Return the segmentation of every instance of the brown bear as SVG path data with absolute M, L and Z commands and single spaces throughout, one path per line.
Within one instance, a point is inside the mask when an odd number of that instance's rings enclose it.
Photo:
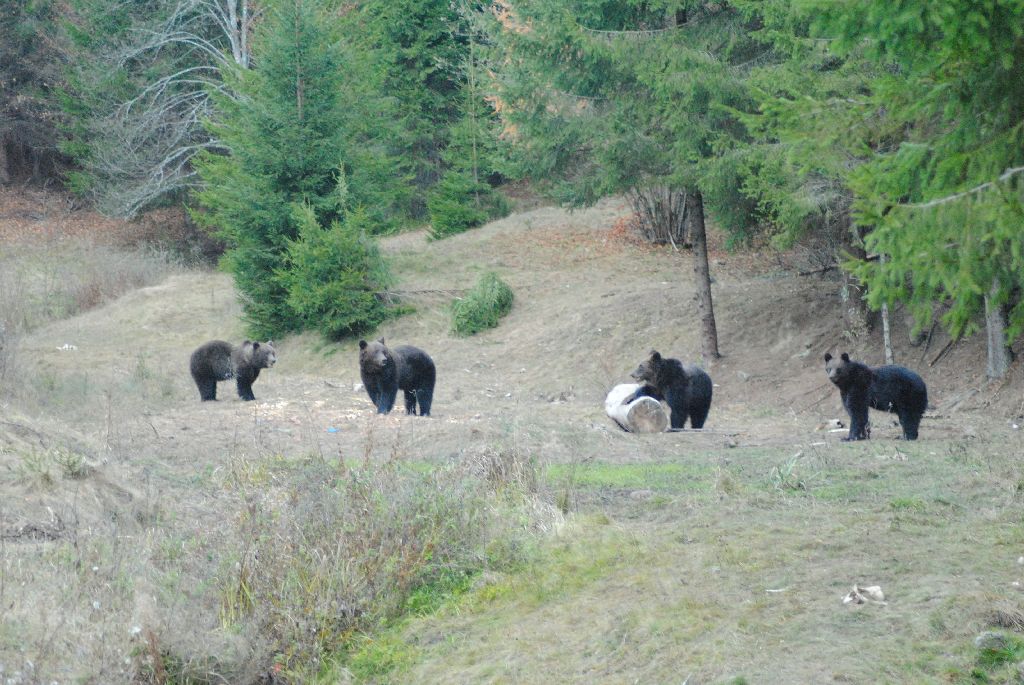
M 191 374 L 199 390 L 202 402 L 216 400 L 216 382 L 235 378 L 239 397 L 246 401 L 255 400 L 252 390 L 252 385 L 259 375 L 261 369 L 272 367 L 276 362 L 276 351 L 271 340 L 263 343 L 246 340 L 239 346 L 220 340 L 214 340 L 203 344 L 192 353 L 190 361 Z
M 383 337 L 376 341 L 359 340 L 360 353 L 359 358 L 361 379 L 378 413 L 387 414 L 393 408 L 399 388 L 404 391 L 406 413 L 415 415 L 418 402 L 420 416 L 430 416 L 436 373 L 434 362 L 423 350 L 409 345 L 401 345 L 391 348 L 386 346 Z
M 632 372 L 631 377 L 642 385 L 627 402 L 642 396 L 649 396 L 668 403 L 670 410 L 670 424 L 672 429 L 683 429 L 688 417 L 692 428 L 702 428 L 710 410 L 713 389 L 712 382 L 707 373 L 698 367 L 690 364 L 684 364 L 675 358 L 663 358 L 658 351 L 652 351 L 649 358 L 643 362 Z

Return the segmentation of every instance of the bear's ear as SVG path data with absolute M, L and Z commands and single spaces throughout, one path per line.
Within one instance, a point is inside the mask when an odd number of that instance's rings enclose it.
M 379 342 L 382 344 L 385 344 L 385 340 L 384 337 L 380 337 L 382 338 L 379 338 Z
M 656 362 L 661 360 L 661 356 L 659 352 L 655 350 L 651 350 L 650 356 L 651 360 Z
M 847 363 L 851 361 L 848 354 L 844 352 L 841 356 L 842 361 Z
M 255 342 L 252 344 L 252 348 L 254 352 L 260 348 L 260 344 L 259 342 Z
M 368 343 L 364 340 L 360 340 L 359 343 L 359 347 L 361 350 L 366 348 Z
M 824 360 L 827 364 L 827 362 L 831 361 L 832 357 L 833 356 L 829 353 L 825 353 L 824 358 Z
M 268 340 L 264 345 L 271 347 L 273 347 L 273 342 L 272 340 Z

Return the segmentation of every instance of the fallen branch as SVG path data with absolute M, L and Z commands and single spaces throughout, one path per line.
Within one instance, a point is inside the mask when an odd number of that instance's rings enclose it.
M 929 364 L 929 368 L 933 366 L 948 352 L 957 341 L 955 337 L 954 339 L 950 340 Z

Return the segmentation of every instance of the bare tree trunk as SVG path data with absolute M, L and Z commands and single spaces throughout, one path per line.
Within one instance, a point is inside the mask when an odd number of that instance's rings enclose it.
M 881 307 L 881 316 L 883 332 L 883 341 L 885 364 L 890 365 L 894 364 L 894 358 L 892 349 L 889 310 L 887 303 L 883 303 Z M 884 264 L 886 260 L 885 255 L 880 255 L 880 261 Z
M 8 167 L 7 146 L 7 141 L 6 136 L 0 136 L 0 185 L 7 185 L 10 181 L 10 175 Z
M 1007 325 L 1007 315 L 1005 306 L 1000 302 L 1000 282 L 994 278 L 989 292 L 985 297 L 985 315 L 987 339 L 987 376 L 992 379 L 1002 378 L 1007 372 L 1014 357 L 1012 350 L 1008 345 L 1006 333 Z
M 843 272 L 843 280 L 840 290 L 840 297 L 842 305 L 842 313 L 845 330 L 852 339 L 865 336 L 871 330 L 870 314 L 865 297 L 863 284 L 851 274 Z M 861 245 L 850 243 L 845 246 L 850 255 L 861 260 L 866 259 L 866 253 Z
M 720 358 L 716 325 L 713 308 L 710 273 L 708 260 L 705 221 L 702 195 L 700 191 L 694 189 L 687 193 L 687 213 L 690 223 L 690 234 L 693 246 L 693 257 L 697 304 L 701 327 L 701 353 L 705 362 Z

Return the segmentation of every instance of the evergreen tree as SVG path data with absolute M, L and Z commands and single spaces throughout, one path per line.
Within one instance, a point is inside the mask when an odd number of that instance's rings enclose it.
M 459 71 L 462 84 L 459 95 L 460 115 L 450 126 L 448 143 L 441 156 L 445 167 L 442 177 L 428 195 L 432 237 L 441 238 L 479 225 L 491 219 L 506 215 L 510 205 L 490 184 L 502 176 L 500 170 L 504 165 L 503 152 L 499 144 L 500 122 L 494 111 L 485 100 L 487 92 L 484 86 L 488 77 L 480 60 L 481 51 L 479 44 L 482 37 L 478 32 L 478 23 L 473 21 L 475 10 L 468 1 L 460 4 L 460 16 L 465 19 L 463 28 L 468 42 L 468 48 Z
M 776 0 L 741 3 L 764 22 L 763 33 L 788 59 L 759 73 L 762 117 L 747 119 L 769 147 L 775 142 L 779 152 L 766 154 L 750 188 L 786 236 L 817 219 L 833 218 L 841 224 L 854 223 L 851 256 L 844 266 L 867 285 L 867 298 L 875 308 L 901 301 L 909 304 L 920 325 L 931 323 L 940 302 L 946 305 L 942 320 L 954 337 L 978 329 L 983 311 L 990 336 L 989 375 L 1000 376 L 1009 363 L 1008 343 L 1024 331 L 1024 305 L 1018 295 L 1024 285 L 1021 230 L 1021 169 L 1024 164 L 1024 27 L 1024 2 L 962 2 L 957 0 L 843 3 Z
M 230 247 L 223 261 L 234 276 L 252 334 L 261 337 L 293 331 L 311 324 L 309 308 L 297 310 L 288 285 L 296 283 L 288 274 L 290 249 L 294 254 L 296 241 L 308 240 L 312 220 L 319 227 L 345 222 L 348 193 L 343 197 L 337 190 L 343 171 L 348 173 L 345 142 L 352 138 L 344 93 L 346 61 L 333 21 L 322 0 L 283 0 L 271 6 L 254 39 L 253 70 L 234 70 L 226 80 L 227 90 L 213 94 L 218 113 L 210 128 L 229 151 L 227 155 L 204 153 L 196 163 L 205 185 L 198 199 L 206 211 L 195 212 L 199 221 L 218 230 Z M 360 172 L 343 174 L 352 179 L 350 192 L 352 205 L 358 207 L 379 188 L 369 183 L 359 184 Z M 294 210 L 296 206 L 308 206 L 313 220 Z
M 16 178 L 44 181 L 58 175 L 66 162 L 57 152 L 60 135 L 61 114 L 55 91 L 62 86 L 65 44 L 65 36 L 56 30 L 61 11 L 59 4 L 51 0 L 4 0 L 0 10 L 0 184 L 5 184 Z
M 842 55 L 869 39 L 867 56 L 880 66 L 869 96 L 876 107 L 884 110 L 898 136 L 850 174 L 857 223 L 871 231 L 865 238 L 867 249 L 887 258 L 851 265 L 868 284 L 872 305 L 907 301 L 921 324 L 931 322 L 936 300 L 950 305 L 941 319 L 954 337 L 975 331 L 987 304 L 992 311 L 1008 310 L 1009 320 L 1001 340 L 991 340 L 989 375 L 1002 376 L 1009 361 L 1008 344 L 1024 331 L 1024 301 L 1018 295 L 1024 284 L 1024 213 L 1022 209 L 1024 157 L 1024 1 L 983 2 L 904 0 L 897 6 L 876 0 L 852 5 L 820 5 L 820 31 L 836 37 L 835 50 Z M 989 321 L 1001 329 L 1006 322 L 1000 314 Z
M 443 174 L 442 153 L 448 144 L 450 127 L 460 118 L 461 68 L 467 48 L 459 12 L 451 0 L 361 0 L 343 19 L 343 32 L 363 57 L 380 90 L 391 101 L 385 122 L 391 152 L 398 163 L 393 172 L 412 186 L 413 191 L 405 196 L 405 213 L 415 218 L 425 216 L 425 195 Z
M 662 241 L 674 240 L 685 220 L 694 232 L 698 299 L 704 324 L 702 346 L 706 358 L 718 357 L 703 231 L 705 200 L 720 224 L 734 236 L 746 236 L 754 218 L 754 203 L 743 193 L 740 161 L 747 134 L 737 115 L 754 107 L 744 80 L 744 66 L 763 50 L 750 37 L 744 17 L 730 3 L 679 0 L 654 3 L 637 0 L 562 3 L 549 0 L 509 0 L 500 4 L 493 39 L 497 46 L 490 65 L 498 76 L 502 113 L 519 142 L 517 160 L 522 171 L 564 203 L 583 206 L 615 192 L 628 195 L 639 217 L 649 217 Z

